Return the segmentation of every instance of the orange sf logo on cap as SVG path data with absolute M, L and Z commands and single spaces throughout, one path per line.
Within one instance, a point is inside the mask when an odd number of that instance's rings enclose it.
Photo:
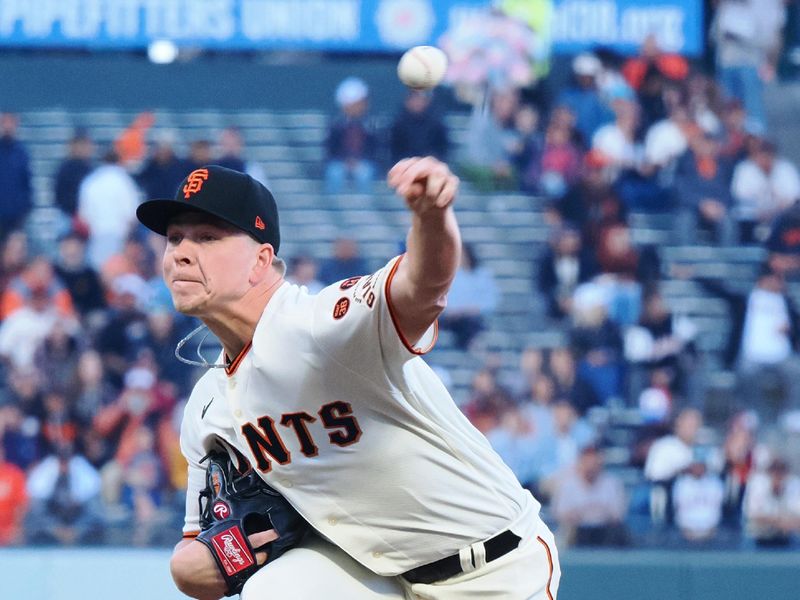
M 208 178 L 208 169 L 197 169 L 189 174 L 187 178 L 187 182 L 182 189 L 185 198 L 188 199 L 191 195 L 200 191 L 204 183 Z
M 263 221 L 260 216 L 256 216 L 255 223 L 255 227 L 260 230 L 265 230 L 266 227 L 264 222 Z

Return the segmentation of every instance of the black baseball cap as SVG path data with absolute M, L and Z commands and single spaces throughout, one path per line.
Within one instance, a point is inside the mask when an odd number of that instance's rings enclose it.
M 174 199 L 154 199 L 143 202 L 136 210 L 138 220 L 149 229 L 164 236 L 170 220 L 179 214 L 189 211 L 212 215 L 245 232 L 259 242 L 271 244 L 276 254 L 279 250 L 280 236 L 277 206 L 274 197 L 268 189 L 249 175 L 217 165 L 208 165 L 197 169 L 188 174 L 178 187 Z

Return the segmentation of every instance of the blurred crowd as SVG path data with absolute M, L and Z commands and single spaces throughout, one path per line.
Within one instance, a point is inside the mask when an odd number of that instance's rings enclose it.
M 488 192 L 513 190 L 545 199 L 550 238 L 540 255 L 531 258 L 532 290 L 545 307 L 544 326 L 561 331 L 561 343 L 525 348 L 510 375 L 482 341 L 503 296 L 491 270 L 480 261 L 480 249 L 467 242 L 440 326 L 448 333 L 447 347 L 481 361 L 461 408 L 537 498 L 565 544 L 597 546 L 655 545 L 681 547 L 796 547 L 800 526 L 800 320 L 786 286 L 800 275 L 800 175 L 773 140 L 763 104 L 763 87 L 774 75 L 783 21 L 776 2 L 742 16 L 754 3 L 720 0 L 711 33 L 717 53 L 714 75 L 647 40 L 636 57 L 622 57 L 605 50 L 573 57 L 569 82 L 550 91 L 547 101 L 525 89 L 494 89 L 471 113 L 464 143 L 456 149 L 431 92 L 410 91 L 396 115 L 383 123 L 371 115 L 367 83 L 354 76 L 341 81 L 324 149 L 320 188 L 325 194 L 372 193 L 387 164 L 414 154 L 448 159 L 472 188 Z M 57 240 L 49 245 L 26 225 L 34 206 L 30 160 L 14 114 L 0 114 L 0 544 L 173 544 L 182 521 L 186 470 L 177 440 L 183 404 L 199 372 L 176 361 L 173 350 L 197 323 L 175 313 L 160 275 L 163 240 L 138 226 L 133 211 L 143 198 L 172 197 L 181 178 L 202 164 L 217 163 L 268 181 L 261 165 L 247 159 L 242 131 L 227 127 L 213 139 L 182 140 L 145 112 L 99 153 L 89 129 L 75 131 L 60 165 L 52 175 L 52 203 L 59 215 Z M 655 246 L 634 243 L 630 214 L 666 214 L 674 224 L 673 244 L 765 247 L 767 257 L 750 289 L 742 290 L 684 265 L 671 265 L 671 278 L 690 280 L 725 302 L 733 325 L 720 363 L 737 380 L 725 424 L 706 423 L 704 376 L 695 342 L 697 327 L 662 294 L 663 258 Z M 289 279 L 314 292 L 335 281 L 366 272 L 370 265 L 352 238 L 335 239 L 327 256 L 289 256 Z

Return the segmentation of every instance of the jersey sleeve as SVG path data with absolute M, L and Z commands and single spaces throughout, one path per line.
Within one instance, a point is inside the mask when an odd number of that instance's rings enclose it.
M 180 440 L 181 444 L 181 450 L 188 463 L 188 480 L 185 504 L 185 516 L 183 530 L 183 539 L 192 539 L 200 533 L 199 512 L 199 493 L 205 486 L 205 469 L 199 464 L 204 455 L 202 442 L 197 425 L 192 417 L 198 411 L 190 411 L 189 407 L 193 404 L 191 398 L 185 410 L 181 426 Z
M 436 322 L 432 325 L 420 340 L 408 340 L 398 326 L 396 315 L 391 296 L 391 283 L 403 256 L 392 259 L 385 267 L 370 275 L 343 280 L 325 288 L 317 295 L 314 310 L 314 335 L 317 342 L 328 352 L 335 352 L 342 360 L 371 362 L 377 350 L 384 361 L 404 362 L 416 356 L 425 354 L 434 346 L 438 331 Z

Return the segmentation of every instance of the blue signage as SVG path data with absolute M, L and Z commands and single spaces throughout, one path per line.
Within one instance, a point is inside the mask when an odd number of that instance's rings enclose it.
M 168 39 L 179 45 L 225 50 L 271 49 L 275 50 L 394 51 L 419 44 L 434 44 L 446 29 L 458 20 L 487 6 L 487 0 L 39 0 L 0 0 L 0 46 L 29 47 L 76 47 L 93 49 L 142 48 L 155 40 Z M 633 52 L 648 34 L 655 34 L 665 50 L 697 55 L 702 49 L 702 0 L 553 0 L 553 14 L 550 31 L 554 52 L 572 52 L 600 44 L 625 52 Z

